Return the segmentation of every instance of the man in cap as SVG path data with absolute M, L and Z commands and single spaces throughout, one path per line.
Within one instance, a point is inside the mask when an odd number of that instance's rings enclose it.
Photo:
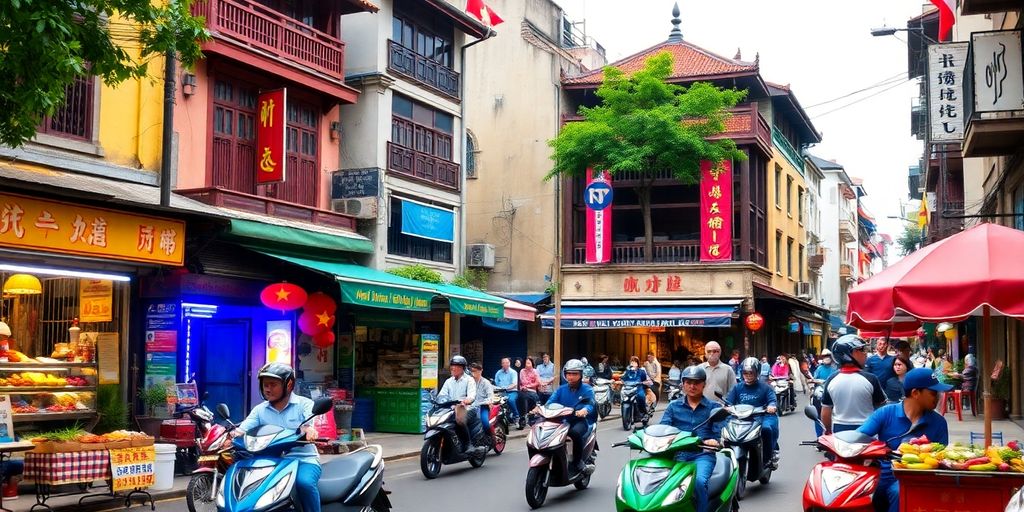
M 663 415 L 660 424 L 672 426 L 680 430 L 693 432 L 706 446 L 716 447 L 721 429 L 710 420 L 713 411 L 721 406 L 720 402 L 707 399 L 705 394 L 707 375 L 702 365 L 686 367 L 681 373 L 683 397 L 670 402 Z M 708 508 L 708 482 L 715 465 L 715 456 L 712 452 L 698 451 L 679 451 L 675 460 L 690 461 L 695 464 L 694 479 L 694 507 L 697 512 L 705 512 Z M 721 364 L 730 375 L 735 375 L 729 365 Z

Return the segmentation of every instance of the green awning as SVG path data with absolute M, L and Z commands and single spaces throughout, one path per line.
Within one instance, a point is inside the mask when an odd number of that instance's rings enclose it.
M 371 254 L 375 251 L 372 241 L 360 235 L 354 234 L 350 236 L 329 233 L 240 219 L 231 219 L 229 231 L 223 237 L 257 249 L 271 249 L 276 253 L 299 254 L 309 254 L 310 250 L 329 251 L 338 251 Z
M 333 275 L 340 282 L 342 302 L 361 306 L 412 311 L 430 311 L 433 297 L 441 296 L 449 300 L 451 312 L 482 317 L 504 318 L 504 299 L 474 290 L 451 285 L 441 285 L 417 281 L 358 265 L 309 259 L 262 250 L 254 249 L 263 254 L 294 264 Z

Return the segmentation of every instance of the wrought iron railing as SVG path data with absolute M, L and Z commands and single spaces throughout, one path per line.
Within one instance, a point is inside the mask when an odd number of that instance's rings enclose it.
M 780 151 L 787 160 L 799 173 L 803 174 L 804 170 L 803 164 L 803 160 L 800 153 L 789 141 L 777 127 L 773 127 L 772 132 L 772 142 Z
M 446 96 L 456 99 L 460 99 L 459 82 L 459 73 L 438 62 L 421 55 L 393 40 L 388 40 L 388 69 L 437 91 Z
M 450 188 L 458 190 L 459 186 L 459 164 L 405 147 L 389 141 L 387 145 L 388 153 L 388 170 L 404 174 Z
M 681 240 L 679 241 L 654 241 L 653 246 L 653 257 L 650 263 L 694 263 L 700 261 L 700 240 Z M 645 250 L 644 241 L 638 242 L 614 242 L 612 246 L 611 263 L 618 264 L 646 264 L 644 256 Z M 575 243 L 573 249 L 572 264 L 586 264 L 586 243 Z M 733 260 L 738 261 L 742 260 L 740 253 L 740 243 L 738 239 L 733 240 Z

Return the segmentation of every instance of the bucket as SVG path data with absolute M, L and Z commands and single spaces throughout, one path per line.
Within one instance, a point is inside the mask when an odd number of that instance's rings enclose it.
M 154 444 L 155 456 L 155 462 L 154 466 L 155 480 L 154 485 L 149 489 L 154 491 L 169 490 L 173 488 L 174 480 L 174 467 L 177 447 L 172 444 Z

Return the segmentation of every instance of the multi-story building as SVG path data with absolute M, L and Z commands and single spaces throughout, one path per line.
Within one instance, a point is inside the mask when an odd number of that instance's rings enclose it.
M 805 151 L 804 158 L 807 188 L 804 209 L 806 232 L 806 283 L 806 293 L 798 294 L 813 304 L 825 306 L 822 287 L 822 269 L 826 256 L 826 248 L 823 237 L 822 214 L 823 200 L 822 189 L 825 175 Z
M 550 311 L 541 316 L 545 327 L 561 326 L 563 354 L 593 355 L 604 352 L 620 360 L 654 351 L 663 360 L 702 351 L 704 342 L 715 339 L 726 348 L 757 355 L 804 349 L 813 344 L 823 322 L 820 308 L 796 296 L 806 254 L 802 202 L 806 192 L 801 148 L 821 139 L 789 88 L 770 84 L 761 78 L 758 62 L 719 56 L 682 38 L 677 11 L 668 40 L 612 64 L 622 70 L 639 70 L 647 58 L 666 51 L 673 56 L 672 82 L 685 85 L 699 80 L 748 90 L 746 101 L 734 109 L 723 136 L 733 139 L 749 158 L 733 164 L 733 195 L 729 207 L 733 213 L 732 258 L 728 261 L 701 264 L 701 215 L 699 186 L 683 185 L 667 174 L 655 176 L 652 194 L 653 254 L 645 254 L 644 227 L 633 189 L 639 176 L 620 173 L 613 178 L 614 200 L 610 208 L 612 217 L 610 261 L 606 264 L 586 264 L 587 229 L 583 179 L 562 180 L 562 303 L 559 319 Z M 597 102 L 593 92 L 602 82 L 603 73 L 598 70 L 564 78 L 568 111 Z M 746 316 L 756 311 L 766 319 L 764 327 L 754 332 L 744 328 Z
M 857 248 L 859 232 L 856 210 L 857 206 L 857 197 L 853 182 L 841 164 L 810 155 L 807 160 L 824 175 L 821 185 L 822 200 L 821 207 L 821 235 L 823 251 L 822 255 L 823 263 L 821 268 L 822 284 L 822 299 L 829 312 L 833 334 L 838 334 L 838 329 L 843 328 L 846 316 L 847 292 L 856 281 L 857 275 Z

